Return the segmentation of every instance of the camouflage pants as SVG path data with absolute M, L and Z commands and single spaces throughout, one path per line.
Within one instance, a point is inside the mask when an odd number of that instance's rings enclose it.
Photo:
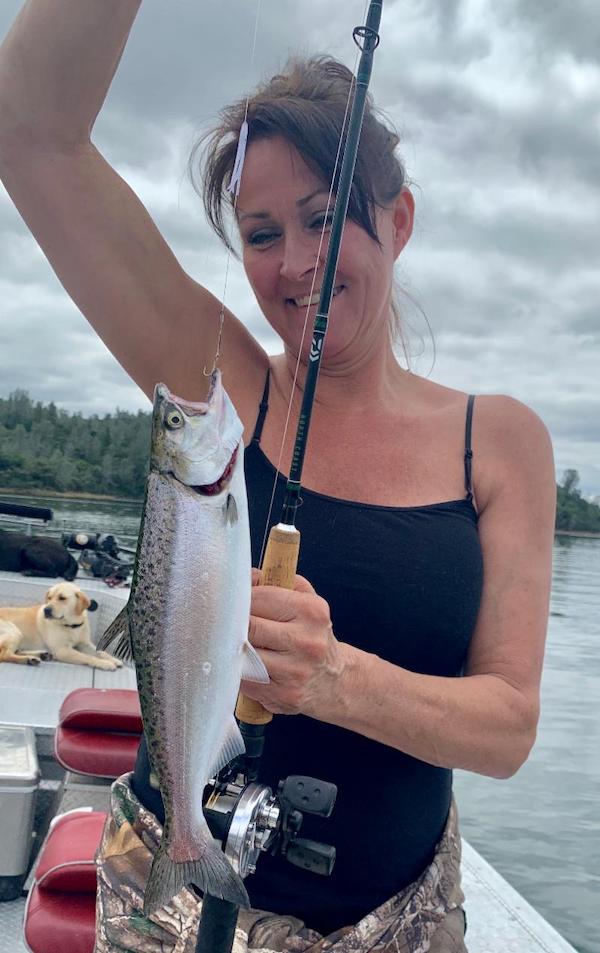
M 240 910 L 232 953 L 341 953 L 465 953 L 463 916 L 460 906 L 464 899 L 460 886 L 460 839 L 456 809 L 453 803 L 446 827 L 431 864 L 416 882 L 384 903 L 353 926 L 346 927 L 325 938 L 296 918 L 254 909 Z M 141 805 L 131 790 L 130 776 L 125 775 L 113 784 L 111 809 L 97 856 L 98 881 L 95 953 L 122 953 L 127 950 L 142 953 L 194 953 L 202 902 L 190 890 L 184 889 L 164 908 L 147 918 L 142 913 L 144 890 L 153 856 L 163 833 L 157 819 Z

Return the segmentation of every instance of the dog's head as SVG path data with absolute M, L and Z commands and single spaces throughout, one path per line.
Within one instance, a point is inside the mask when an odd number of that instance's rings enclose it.
M 46 592 L 46 601 L 43 609 L 44 615 L 47 619 L 63 620 L 68 623 L 72 624 L 82 619 L 86 611 L 95 611 L 98 607 L 97 602 L 89 597 L 80 589 L 72 583 L 64 582 L 53 586 Z

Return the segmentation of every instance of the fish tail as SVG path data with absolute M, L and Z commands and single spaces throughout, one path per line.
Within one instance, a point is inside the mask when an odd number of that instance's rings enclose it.
M 147 916 L 170 902 L 177 893 L 191 884 L 196 885 L 202 892 L 218 898 L 227 900 L 246 909 L 250 907 L 249 898 L 242 879 L 234 870 L 217 843 L 212 839 L 205 841 L 205 849 L 202 856 L 196 860 L 177 863 L 170 858 L 167 848 L 160 845 L 154 857 L 144 896 L 144 914 Z

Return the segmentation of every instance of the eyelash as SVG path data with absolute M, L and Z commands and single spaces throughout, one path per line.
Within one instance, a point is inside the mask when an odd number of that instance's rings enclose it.
M 247 243 L 252 246 L 257 247 L 268 244 L 279 233 L 272 231 L 270 232 L 259 232 L 251 234 L 247 239 Z M 311 223 L 309 227 L 316 227 L 322 229 L 326 221 L 327 227 L 331 227 L 333 216 L 333 210 L 326 214 L 321 212 Z

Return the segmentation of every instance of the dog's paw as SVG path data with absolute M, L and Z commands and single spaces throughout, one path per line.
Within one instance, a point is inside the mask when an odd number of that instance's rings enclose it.
M 31 666 L 39 666 L 41 662 L 40 658 L 33 657 L 28 658 L 26 665 Z
M 51 653 L 48 652 L 44 652 L 40 654 L 40 661 L 48 662 L 53 660 L 53 657 Z
M 115 671 L 118 667 L 117 660 L 100 659 L 96 659 L 95 663 L 95 667 L 107 671 Z

